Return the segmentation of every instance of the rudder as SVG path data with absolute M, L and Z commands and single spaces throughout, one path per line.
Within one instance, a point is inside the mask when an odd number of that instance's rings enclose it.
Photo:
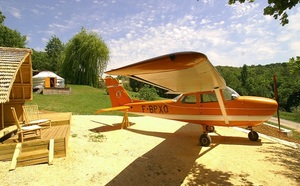
M 127 103 L 131 103 L 132 101 L 132 100 L 126 91 L 123 87 L 118 81 L 117 79 L 110 77 L 109 77 L 105 79 L 105 83 L 109 94 L 112 106 L 112 107 L 121 106 Z

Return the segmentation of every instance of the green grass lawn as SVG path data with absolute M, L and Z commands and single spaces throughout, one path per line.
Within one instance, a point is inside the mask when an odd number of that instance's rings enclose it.
M 297 117 L 294 113 L 288 112 L 280 111 L 280 118 L 296 122 L 300 123 L 300 117 Z M 277 114 L 275 114 L 274 117 L 277 117 Z
M 33 101 L 26 101 L 26 106 L 31 104 L 39 106 L 39 110 L 43 110 L 59 112 L 71 112 L 77 115 L 89 115 L 93 114 L 98 110 L 102 108 L 107 108 L 111 107 L 111 103 L 109 97 L 104 89 L 100 89 L 94 88 L 88 86 L 76 85 L 70 85 L 71 89 L 71 95 L 45 95 L 33 93 Z M 119 115 L 123 114 L 119 112 L 110 112 L 106 114 Z

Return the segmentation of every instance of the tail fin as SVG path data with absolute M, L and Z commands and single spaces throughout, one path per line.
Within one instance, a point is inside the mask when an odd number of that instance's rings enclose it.
M 110 77 L 109 77 L 105 79 L 106 86 L 111 100 L 112 107 L 115 107 L 124 105 L 124 104 L 132 102 L 132 100 L 126 91 L 118 81 L 117 79 Z

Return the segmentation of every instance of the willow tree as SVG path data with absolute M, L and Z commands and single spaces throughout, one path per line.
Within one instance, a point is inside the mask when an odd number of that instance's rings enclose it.
M 63 75 L 67 82 L 73 84 L 93 86 L 91 87 L 97 87 L 99 83 L 99 76 L 102 76 L 103 72 L 107 65 L 109 58 L 109 50 L 107 46 L 100 36 L 93 32 L 89 32 L 82 28 L 81 32 L 77 34 L 67 43 L 65 51 L 65 57 L 62 69 Z

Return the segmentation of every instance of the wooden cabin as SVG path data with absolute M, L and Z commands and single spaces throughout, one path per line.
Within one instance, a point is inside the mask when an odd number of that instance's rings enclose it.
M 32 50 L 23 48 L 14 48 L 0 47 L 0 105 L 1 103 L 0 112 L 0 130 L 9 126 L 14 125 L 14 122 L 11 110 L 11 107 L 15 107 L 18 117 L 23 120 L 23 113 L 22 106 L 26 100 L 32 100 L 32 65 L 31 58 Z
M 10 160 L 12 161 L 10 170 L 14 170 L 16 166 L 21 166 L 32 165 L 47 162 L 52 164 L 52 158 L 64 157 L 67 155 L 67 151 L 70 128 L 71 117 L 72 113 L 53 113 L 41 117 L 51 120 L 51 127 L 44 127 L 42 130 L 43 135 L 39 138 L 33 137 L 21 143 L 18 139 L 18 135 L 10 135 L 17 130 L 12 113 L 11 107 L 15 107 L 17 116 L 20 121 L 24 120 L 24 115 L 22 107 L 27 100 L 32 100 L 33 96 L 32 87 L 32 67 L 31 56 L 32 52 L 30 49 L 12 48 L 0 47 L 0 115 L 0 161 L 5 161 Z

